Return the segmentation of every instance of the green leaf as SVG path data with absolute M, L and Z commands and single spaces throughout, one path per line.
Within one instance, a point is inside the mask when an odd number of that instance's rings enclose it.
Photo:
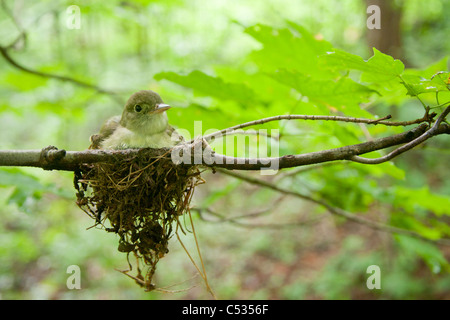
M 3 78 L 4 83 L 7 83 L 8 85 L 18 89 L 22 91 L 29 91 L 46 85 L 49 79 L 35 75 L 22 72 L 8 72 Z
M 416 75 L 422 77 L 426 79 L 430 79 L 434 76 L 441 71 L 445 71 L 448 70 L 448 62 L 449 58 L 450 57 L 446 56 L 440 60 L 422 69 L 417 69 L 409 68 L 405 70 L 404 74 L 407 75 Z
M 327 54 L 320 57 L 321 61 L 321 65 L 330 68 L 357 70 L 362 71 L 361 81 L 365 82 L 374 83 L 382 82 L 390 80 L 402 74 L 404 70 L 404 65 L 400 60 L 394 59 L 392 57 L 381 52 L 375 48 L 373 48 L 374 55 L 366 61 L 359 56 L 345 52 L 345 51 L 335 49 L 334 52 L 328 52 Z
M 387 175 L 399 180 L 405 180 L 405 171 L 399 168 L 392 162 L 385 162 L 374 166 L 368 166 L 364 164 L 358 163 L 352 163 L 352 167 L 353 166 L 361 170 L 361 174 L 368 176 L 369 174 L 375 177 L 381 177 Z M 376 156 L 381 156 L 378 152 Z
M 418 239 L 406 236 L 396 235 L 396 239 L 403 248 L 404 249 L 415 253 L 421 257 L 428 265 L 432 272 L 439 273 L 443 267 L 448 268 L 449 264 L 446 259 L 441 252 L 436 246 Z
M 6 187 L 8 190 L 8 196 L 2 199 L 8 203 L 16 203 L 23 211 L 29 211 L 29 206 L 30 200 L 39 200 L 44 193 L 50 193 L 70 199 L 73 197 L 73 193 L 62 188 L 57 187 L 54 183 L 42 183 L 40 179 L 18 168 L 0 168 L 0 187 Z
M 304 45 L 311 49 L 314 55 L 318 56 L 325 53 L 331 49 L 333 45 L 327 41 L 316 37 L 311 34 L 306 28 L 291 21 L 287 21 L 288 25 L 296 32 L 298 37 L 302 38 Z
M 214 69 L 216 74 L 228 82 L 242 83 L 249 87 L 253 92 L 257 93 L 258 99 L 267 104 L 276 102 L 277 101 L 282 101 L 285 109 L 289 110 L 287 99 L 291 99 L 291 90 L 265 74 L 261 72 L 248 74 L 245 69 L 237 68 L 234 66 L 216 66 Z M 278 114 L 285 111 L 277 105 Z M 261 114 L 255 110 L 255 117 Z
M 442 231 L 437 228 L 428 226 L 432 219 L 426 219 L 430 221 L 424 222 L 420 221 L 418 217 L 408 216 L 401 216 L 401 212 L 392 218 L 392 222 L 397 225 L 402 226 L 407 229 L 415 231 L 424 237 L 428 239 L 436 240 L 443 237 Z
M 176 83 L 185 87 L 193 89 L 196 94 L 203 96 L 207 96 L 214 97 L 220 100 L 233 100 L 241 103 L 244 107 L 252 103 L 255 99 L 255 95 L 253 91 L 245 85 L 240 83 L 226 83 L 222 78 L 210 76 L 200 71 L 196 70 L 185 76 L 172 72 L 162 72 L 155 75 L 154 78 L 159 81 L 163 79 Z
M 391 190 L 395 196 L 394 205 L 402 207 L 411 212 L 416 212 L 422 209 L 428 210 L 439 216 L 444 215 L 450 215 L 450 197 L 433 193 L 431 193 L 427 185 L 422 188 L 418 189 L 412 189 L 399 186 Z
M 0 256 L 4 257 L 7 256 L 14 257 L 14 261 L 25 264 L 35 259 L 38 259 L 42 252 L 39 248 L 39 244 L 36 242 L 35 235 L 29 232 L 22 230 L 14 230 L 14 234 L 10 236 L 3 234 L 0 236 L 0 240 L 2 244 L 0 247 Z
M 376 91 L 354 81 L 348 77 L 344 77 L 337 80 L 327 80 L 315 79 L 312 77 L 298 72 L 283 70 L 278 70 L 277 72 L 271 75 L 277 81 L 293 88 L 303 95 L 316 102 L 329 105 L 332 105 L 338 108 L 345 104 L 354 103 L 358 103 L 368 99 L 369 96 Z
M 229 182 L 224 186 L 218 189 L 214 190 L 210 190 L 209 194 L 202 202 L 202 207 L 208 207 L 225 196 L 231 192 L 232 192 L 243 182 L 239 180 L 233 180 Z
M 450 75 L 450 72 L 443 72 L 436 75 L 433 79 L 429 80 L 423 78 L 417 75 L 402 75 L 403 84 L 407 90 L 407 94 L 412 96 L 416 96 L 423 93 L 432 92 L 436 92 L 449 91 L 449 86 L 446 82 Z
M 14 190 L 11 194 L 8 200 L 8 203 L 16 203 L 20 208 L 24 205 L 27 199 L 32 198 L 38 199 L 42 196 L 42 191 L 47 188 L 42 184 L 40 183 L 39 179 L 16 168 L 2 168 L 0 171 L 0 186 L 5 187 L 14 186 Z
M 320 56 L 320 65 L 328 68 L 345 69 L 345 70 L 350 69 L 358 70 L 366 72 L 370 72 L 371 68 L 368 64 L 362 57 L 337 49 L 332 49 L 335 51 L 328 52 L 324 55 Z
M 319 74 L 322 72 L 317 68 L 318 56 L 324 54 L 332 49 L 331 44 L 324 40 L 316 39 L 305 29 L 292 22 L 288 22 L 292 29 L 278 29 L 261 24 L 256 25 L 245 29 L 245 32 L 261 43 L 264 47 L 260 50 L 252 53 L 253 60 L 259 65 L 262 70 L 272 72 L 278 69 L 283 68 L 291 70 L 302 70 L 302 72 L 309 74 Z

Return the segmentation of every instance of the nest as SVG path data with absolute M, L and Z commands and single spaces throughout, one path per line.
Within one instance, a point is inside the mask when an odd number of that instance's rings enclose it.
M 199 169 L 195 166 L 175 165 L 171 159 L 170 153 L 150 154 L 146 152 L 140 152 L 135 156 L 125 159 L 119 159 L 111 163 L 99 163 L 82 165 L 75 173 L 74 184 L 77 191 L 77 205 L 96 221 L 94 225 L 110 232 L 116 233 L 119 237 L 118 251 L 127 253 L 127 260 L 131 252 L 136 257 L 138 264 L 136 277 L 131 277 L 148 291 L 155 288 L 152 281 L 158 261 L 168 253 L 168 243 L 173 233 L 174 222 L 178 224 L 180 216 L 187 212 L 195 186 L 202 182 Z M 143 276 L 139 267 L 139 261 L 143 264 L 146 270 Z

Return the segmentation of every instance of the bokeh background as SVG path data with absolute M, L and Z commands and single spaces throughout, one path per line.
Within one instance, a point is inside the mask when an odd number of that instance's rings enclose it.
M 263 45 L 246 29 L 258 24 L 284 29 L 289 21 L 302 26 L 318 39 L 325 39 L 336 47 L 369 59 L 373 46 L 403 61 L 407 67 L 422 69 L 436 62 L 445 67 L 450 49 L 450 0 L 371 1 L 355 0 L 333 1 L 252 0 L 240 1 L 211 0 L 117 1 L 56 1 L 2 0 L 0 11 L 0 46 L 11 46 L 7 52 L 22 66 L 40 72 L 70 77 L 94 85 L 96 89 L 86 88 L 71 82 L 33 75 L 0 58 L 0 149 L 39 149 L 49 145 L 68 150 L 85 150 L 89 144 L 89 138 L 109 116 L 121 113 L 123 103 L 132 92 L 143 89 L 155 89 L 173 107 L 168 114 L 173 126 L 193 131 L 193 121 L 202 120 L 203 129 L 222 128 L 276 114 L 324 112 L 306 101 L 301 102 L 303 109 L 299 109 L 290 90 L 279 88 L 255 77 L 254 95 L 264 97 L 264 103 L 244 104 L 227 98 L 209 97 L 207 87 L 202 94 L 163 78 L 156 80 L 154 76 L 163 71 L 186 75 L 195 70 L 236 82 L 252 82 L 251 76 L 271 64 L 256 53 Z M 450 299 L 449 248 L 373 230 L 366 226 L 336 218 L 306 202 L 218 173 L 204 172 L 206 183 L 196 188 L 192 213 L 210 285 L 220 299 Z M 0 299 L 211 299 L 192 264 L 174 236 L 169 254 L 160 261 L 154 280 L 158 286 L 181 292 L 145 292 L 130 279 L 115 270 L 127 268 L 126 255 L 117 251 L 117 237 L 89 226 L 94 222 L 76 206 L 72 173 L 28 168 L 0 168 Z M 422 148 L 410 152 L 390 164 L 374 167 L 340 164 L 320 167 L 295 175 L 286 170 L 268 180 L 280 182 L 285 187 L 320 196 L 338 206 L 373 219 L 419 231 L 426 235 L 448 236 L 449 172 L 449 142 L 439 136 Z M 333 147 L 356 141 L 334 138 L 357 135 L 358 127 L 310 124 L 299 126 L 283 123 L 283 132 L 288 142 L 281 146 L 281 153 L 297 153 Z M 373 109 L 408 120 L 421 116 L 420 104 L 415 99 L 401 99 L 381 102 Z M 378 4 L 382 9 L 382 28 L 375 36 L 366 26 L 368 4 Z M 381 267 L 381 291 L 366 288 L 367 266 L 375 264 Z M 72 264 L 81 268 L 81 290 L 70 290 L 66 287 L 67 269 Z M 80 29 L 71 29 L 66 26 L 71 16 L 66 9 L 75 4 L 81 9 Z M 182 238 L 193 256 L 197 258 L 192 233 Z M 440 220 L 426 220 L 437 213 L 442 216 Z

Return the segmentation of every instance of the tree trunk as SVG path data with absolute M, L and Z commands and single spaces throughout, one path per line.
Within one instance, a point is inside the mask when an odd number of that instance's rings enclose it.
M 371 29 L 367 28 L 367 32 L 366 36 L 368 45 L 370 48 L 374 47 L 382 52 L 390 55 L 397 59 L 402 60 L 406 65 L 403 53 L 401 31 L 401 20 L 403 7 L 391 0 L 365 0 L 366 6 L 375 5 L 379 7 L 381 12 L 380 16 L 381 24 L 381 29 Z

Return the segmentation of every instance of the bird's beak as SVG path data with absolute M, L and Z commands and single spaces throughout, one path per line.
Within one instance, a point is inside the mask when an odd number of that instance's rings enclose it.
M 170 105 L 164 104 L 157 104 L 155 110 L 154 108 L 153 113 L 158 114 L 156 113 L 161 113 L 169 109 L 170 107 L 171 109 Z

